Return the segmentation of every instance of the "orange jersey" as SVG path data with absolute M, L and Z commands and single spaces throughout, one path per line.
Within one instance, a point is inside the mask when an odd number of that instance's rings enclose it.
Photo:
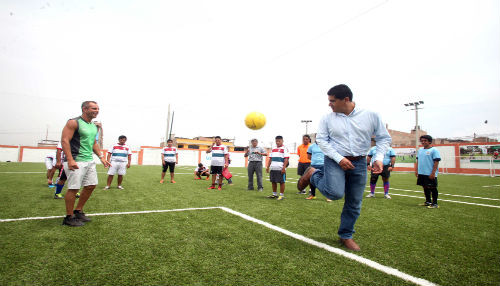
M 300 145 L 299 145 L 297 149 L 297 153 L 299 156 L 299 162 L 302 163 L 311 163 L 311 160 L 309 160 L 307 155 L 307 151 L 310 145 L 311 144 L 306 145 L 302 144 Z

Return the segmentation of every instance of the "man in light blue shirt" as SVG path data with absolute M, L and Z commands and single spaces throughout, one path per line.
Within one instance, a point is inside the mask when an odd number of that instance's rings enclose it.
M 328 114 L 320 121 L 316 139 L 318 145 L 325 155 L 323 171 L 309 168 L 299 181 L 298 186 L 299 190 L 310 183 L 318 188 L 325 197 L 332 200 L 338 200 L 345 196 L 345 200 L 338 232 L 341 243 L 349 249 L 356 251 L 360 250 L 359 246 L 353 241 L 354 227 L 355 223 L 360 214 L 362 200 L 367 178 L 366 165 L 366 156 L 371 144 L 371 137 L 375 136 L 377 151 L 373 158 L 373 172 L 378 175 L 383 169 L 382 161 L 391 143 L 391 139 L 378 113 L 358 108 L 352 100 L 352 93 L 348 86 L 342 84 L 333 87 L 328 92 L 329 105 L 334 112 Z

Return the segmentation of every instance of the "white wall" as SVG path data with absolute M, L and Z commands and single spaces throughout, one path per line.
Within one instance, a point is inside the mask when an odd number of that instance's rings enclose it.
M 4 148 L 0 148 L 0 162 L 7 162 L 5 161 L 17 162 L 18 160 L 19 148 L 8 148 L 2 147 Z

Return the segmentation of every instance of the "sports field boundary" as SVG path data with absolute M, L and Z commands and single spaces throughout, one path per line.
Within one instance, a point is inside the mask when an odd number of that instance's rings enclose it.
M 215 207 L 210 207 L 188 208 L 164 210 L 133 211 L 127 212 L 102 213 L 86 214 L 86 216 L 102 216 L 119 215 L 140 214 L 161 213 L 204 210 L 209 210 L 218 209 L 249 221 L 263 226 L 272 230 L 283 234 L 306 243 L 357 262 L 374 269 L 412 283 L 423 286 L 429 286 L 438 285 L 434 283 L 421 278 L 415 277 L 388 266 L 383 265 L 377 262 L 349 252 L 306 237 L 302 235 L 292 232 L 277 226 L 223 206 L 217 206 Z M 50 216 L 46 217 L 32 217 L 8 219 L 0 219 L 0 222 L 9 222 L 33 220 L 41 220 L 61 218 L 65 216 Z

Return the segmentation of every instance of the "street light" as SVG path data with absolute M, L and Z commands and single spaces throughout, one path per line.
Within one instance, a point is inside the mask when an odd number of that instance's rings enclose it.
M 312 123 L 312 120 L 301 120 L 301 123 L 305 123 L 306 125 L 306 130 L 305 134 L 308 134 L 308 125 L 311 121 Z
M 424 104 L 424 102 L 422 101 L 414 101 L 416 102 L 405 103 L 404 106 L 408 107 L 412 107 L 414 108 L 409 110 L 415 110 L 415 118 L 416 122 L 415 129 L 415 142 L 416 152 L 418 151 L 419 141 L 419 134 L 418 129 L 419 131 L 418 118 L 418 110 L 423 109 L 418 107 Z

